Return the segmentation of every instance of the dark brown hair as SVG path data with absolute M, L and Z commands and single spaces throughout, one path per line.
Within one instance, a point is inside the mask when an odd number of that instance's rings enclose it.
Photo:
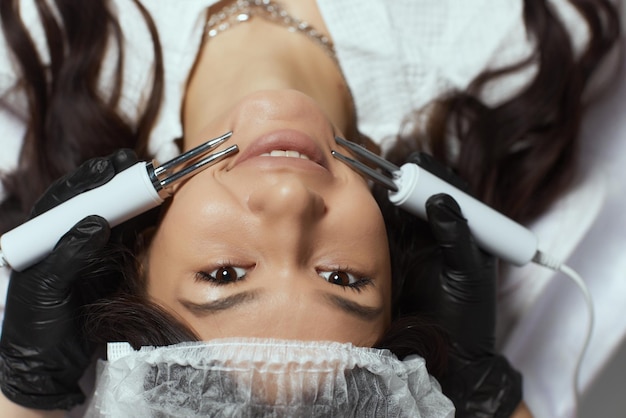
M 577 58 L 567 31 L 545 0 L 525 0 L 524 5 L 524 19 L 529 38 L 537 45 L 534 53 L 525 61 L 506 68 L 488 70 L 477 77 L 466 91 L 454 93 L 436 103 L 433 114 L 426 126 L 419 126 L 416 131 L 402 136 L 391 153 L 390 160 L 401 163 L 411 151 L 426 149 L 437 159 L 454 168 L 469 185 L 474 195 L 506 215 L 521 222 L 529 221 L 545 211 L 562 193 L 575 177 L 577 158 L 577 140 L 584 107 L 583 96 L 594 72 L 619 38 L 620 26 L 618 16 L 611 2 L 606 0 L 570 0 L 589 25 L 590 41 Z M 533 80 L 518 94 L 498 105 L 488 106 L 479 99 L 485 87 L 494 80 L 525 68 L 536 64 L 537 73 Z M 458 138 L 458 152 L 450 152 L 450 136 Z
M 375 196 L 381 208 L 389 234 L 392 270 L 392 321 L 385 333 L 374 346 L 388 349 L 401 359 L 410 354 L 420 354 L 425 360 L 429 372 L 439 378 L 447 367 L 447 337 L 434 318 L 428 298 L 433 292 L 425 288 L 424 283 L 435 284 L 432 277 L 438 277 L 440 264 L 438 250 L 430 234 L 428 224 L 399 210 L 386 199 L 386 190 L 376 189 Z M 146 291 L 146 275 L 142 273 L 143 261 L 136 255 L 145 253 L 148 244 L 141 239 L 131 239 L 126 247 L 110 242 L 105 260 L 102 253 L 97 254 L 94 263 L 104 267 L 81 282 L 87 289 L 80 289 L 80 295 L 89 292 L 102 295 L 108 291 L 113 278 L 124 277 L 112 296 L 89 304 L 83 311 L 84 332 L 90 341 L 102 344 L 111 341 L 127 341 L 135 348 L 153 345 L 159 346 L 199 340 L 197 334 L 180 317 L 151 300 Z M 127 249 L 131 243 L 137 245 L 131 250 Z
M 608 0 L 571 0 L 588 24 L 592 38 L 580 56 L 575 55 L 567 32 L 545 0 L 524 0 L 524 17 L 528 35 L 536 45 L 535 52 L 528 60 L 506 68 L 489 70 L 477 77 L 467 91 L 454 93 L 436 103 L 437 110 L 420 132 L 403 135 L 389 158 L 401 164 L 411 151 L 427 148 L 439 160 L 453 167 L 469 184 L 474 194 L 499 210 L 520 221 L 529 220 L 546 210 L 567 186 L 575 169 L 578 131 L 584 107 L 583 95 L 593 73 L 619 36 L 619 23 L 616 11 Z M 121 96 L 123 54 L 121 29 L 106 0 L 90 0 L 88 7 L 78 0 L 53 0 L 59 14 L 54 14 L 45 0 L 35 0 L 46 34 L 50 65 L 44 65 L 26 28 L 19 16 L 19 0 L 1 0 L 0 5 L 2 28 L 21 74 L 20 82 L 13 88 L 24 92 L 28 101 L 27 114 L 22 114 L 5 98 L 1 98 L 0 106 L 25 119 L 27 129 L 17 171 L 2 178 L 8 196 L 0 205 L 0 233 L 24 221 L 36 199 L 52 181 L 90 157 L 107 154 L 120 147 L 134 148 L 144 157 L 148 136 L 157 115 L 162 95 L 163 71 L 159 38 L 152 21 L 138 0 L 134 0 L 143 14 L 152 35 L 155 58 L 154 82 L 146 106 L 139 121 L 130 121 L 116 109 Z M 428 318 L 427 301 L 420 299 L 427 278 L 437 274 L 438 254 L 424 223 L 398 211 L 382 197 L 379 201 L 387 224 L 394 272 L 394 323 L 378 346 L 391 348 L 399 357 L 416 352 L 426 357 L 431 373 L 437 374 L 445 360 L 441 334 Z M 138 277 L 133 260 L 124 249 L 111 252 L 121 270 L 117 274 L 126 276 L 116 298 L 94 305 L 89 322 L 90 334 L 103 341 L 125 339 L 136 345 L 169 344 L 197 337 L 162 308 L 147 302 L 139 287 L 128 284 Z M 479 99 L 487 83 L 533 64 L 537 65 L 537 75 L 523 91 L 498 106 L 488 106 Z M 110 92 L 103 98 L 98 90 L 98 80 L 109 39 L 118 47 L 116 71 Z M 453 158 L 449 146 L 450 133 L 458 140 L 459 152 Z
M 158 112 L 162 95 L 163 76 L 161 47 L 156 29 L 150 17 L 139 1 L 134 1 L 146 20 L 152 36 L 155 58 L 152 88 L 141 117 L 136 121 L 131 121 L 117 110 L 121 95 L 124 56 L 122 31 L 116 18 L 108 8 L 106 0 L 90 0 L 88 6 L 81 1 L 55 0 L 60 22 L 46 0 L 35 1 L 46 35 L 49 57 L 49 66 L 42 61 L 27 28 L 19 17 L 19 0 L 2 0 L 0 4 L 0 15 L 3 31 L 22 79 L 12 89 L 24 92 L 27 99 L 27 114 L 22 114 L 5 98 L 0 98 L 0 107 L 25 119 L 27 127 L 16 171 L 2 178 L 7 193 L 4 201 L 0 202 L 0 234 L 25 221 L 35 201 L 55 179 L 70 171 L 89 158 L 107 155 L 120 148 L 134 148 L 144 157 L 150 131 Z M 109 47 L 108 41 L 114 43 L 118 52 L 111 88 L 103 98 L 99 91 L 98 82 L 105 53 Z

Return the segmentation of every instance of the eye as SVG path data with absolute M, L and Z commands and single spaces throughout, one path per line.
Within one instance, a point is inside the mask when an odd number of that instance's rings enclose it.
M 247 269 L 242 267 L 228 266 L 221 266 L 209 272 L 200 271 L 196 273 L 196 279 L 203 281 L 208 281 L 213 282 L 217 284 L 227 284 L 242 280 L 244 279 L 247 273 Z
M 342 286 L 352 286 L 356 284 L 360 281 L 360 278 L 353 274 L 345 271 L 338 270 L 334 271 L 322 271 L 317 273 L 330 283 Z

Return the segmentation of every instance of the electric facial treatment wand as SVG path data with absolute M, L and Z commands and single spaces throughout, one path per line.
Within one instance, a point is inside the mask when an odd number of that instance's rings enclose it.
M 357 171 L 386 188 L 390 202 L 421 218 L 426 219 L 426 201 L 435 194 L 445 193 L 453 197 L 461 207 L 463 215 L 467 220 L 469 229 L 480 247 L 494 255 L 517 266 L 521 266 L 532 262 L 562 273 L 572 280 L 581 291 L 588 309 L 589 317 L 584 344 L 577 360 L 573 383 L 575 398 L 580 399 L 580 372 L 584 355 L 589 345 L 594 323 L 594 308 L 590 293 L 582 277 L 570 267 L 538 249 L 538 241 L 535 235 L 529 230 L 412 162 L 399 167 L 358 145 L 338 137 L 335 141 L 381 170 L 378 171 L 359 161 L 332 150 L 334 157 L 344 162 Z
M 20 271 L 36 263 L 48 255 L 62 236 L 74 226 L 77 222 L 90 215 L 98 215 L 106 219 L 112 228 L 163 203 L 173 192 L 173 186 L 187 179 L 226 157 L 238 151 L 237 145 L 233 145 L 221 151 L 206 155 L 212 149 L 220 145 L 232 136 L 232 131 L 188 151 L 159 166 L 154 162 L 139 162 L 119 173 L 104 185 L 80 194 L 28 221 L 12 230 L 7 232 L 0 237 L 0 267 L 8 266 L 15 270 Z
M 515 265 L 522 266 L 533 260 L 537 253 L 538 245 L 536 236 L 529 230 L 455 187 L 413 163 L 407 163 L 399 167 L 358 145 L 341 138 L 336 137 L 337 143 L 347 148 L 360 157 L 372 163 L 388 174 L 384 174 L 358 161 L 332 150 L 333 156 L 389 190 L 388 197 L 392 203 L 421 218 L 426 219 L 426 201 L 435 194 L 445 193 L 453 197 L 459 204 L 473 236 L 480 247 L 484 250 Z

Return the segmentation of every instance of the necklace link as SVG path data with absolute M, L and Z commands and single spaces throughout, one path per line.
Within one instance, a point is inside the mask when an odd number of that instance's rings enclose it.
M 303 34 L 320 46 L 336 63 L 337 61 L 334 46 L 331 40 L 305 21 L 296 18 L 292 16 L 277 3 L 271 0 L 236 0 L 233 4 L 226 6 L 216 13 L 212 14 L 207 21 L 204 32 L 208 38 L 212 38 L 234 26 L 237 24 L 246 22 L 255 17 L 259 17 L 271 22 L 285 27 L 292 32 L 299 32 Z

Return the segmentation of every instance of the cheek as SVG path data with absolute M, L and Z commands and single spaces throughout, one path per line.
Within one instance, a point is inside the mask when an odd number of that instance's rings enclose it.
M 336 198 L 337 202 L 333 209 L 336 224 L 341 225 L 344 233 L 353 236 L 354 241 L 363 247 L 363 251 L 368 251 L 372 253 L 379 254 L 388 255 L 388 245 L 386 229 L 383 217 L 379 207 L 369 190 L 362 187 L 359 189 L 353 188 L 343 192 Z
M 233 220 L 239 218 L 234 215 L 237 210 L 238 204 L 231 191 L 213 178 L 211 173 L 205 172 L 197 175 L 177 190 L 159 225 L 158 236 L 170 249 L 179 252 L 182 248 L 186 253 L 191 249 L 198 248 L 199 244 L 217 234 L 219 229 L 223 233 L 232 232 L 225 228 L 231 226 L 233 230 L 236 226 Z
M 198 227 L 198 219 L 206 217 L 203 213 L 203 207 L 192 194 L 186 195 L 185 188 L 181 188 L 171 201 L 164 214 L 154 235 L 147 252 L 146 263 L 147 280 L 146 287 L 150 296 L 165 303 L 168 298 L 176 296 L 176 278 L 185 277 L 192 273 L 183 271 L 182 266 L 188 265 L 193 255 L 193 249 L 198 247 L 199 236 L 193 233 Z
M 174 280 L 168 280 L 165 278 L 176 278 L 178 273 L 175 268 L 176 264 L 171 261 L 178 258 L 177 249 L 179 247 L 178 236 L 174 234 L 168 234 L 167 228 L 163 228 L 163 224 L 156 233 L 148 250 L 145 261 L 146 283 L 146 291 L 149 296 L 155 300 L 160 302 L 167 303 L 167 296 L 176 297 L 176 289 L 174 285 Z
M 207 254 L 220 253 L 221 248 L 234 246 L 242 236 L 246 220 L 238 209 L 240 205 L 234 198 L 231 193 L 218 182 L 211 179 L 211 174 L 201 173 L 178 189 L 165 211 L 148 249 L 145 264 L 148 279 L 147 288 L 150 295 L 163 301 L 179 296 L 177 284 L 181 280 L 192 280 L 196 271 L 204 267 L 203 261 L 207 259 Z
M 387 234 L 383 216 L 377 203 L 367 188 L 355 186 L 342 193 L 339 201 L 344 203 L 334 205 L 335 209 L 331 211 L 333 218 L 333 225 L 337 226 L 337 234 L 341 234 L 344 242 L 352 246 L 352 250 L 361 254 L 366 254 L 370 259 L 375 260 L 379 270 L 384 273 L 378 283 L 378 287 L 382 301 L 389 307 L 391 299 L 391 264 Z

